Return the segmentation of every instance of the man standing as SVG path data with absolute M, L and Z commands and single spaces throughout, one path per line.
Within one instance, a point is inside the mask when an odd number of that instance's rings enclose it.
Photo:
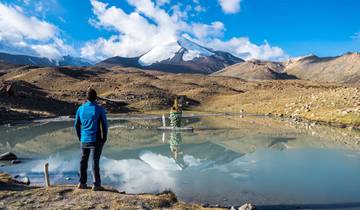
M 104 108 L 103 108 L 95 102 L 97 98 L 97 94 L 95 90 L 90 87 L 87 91 L 87 101 L 82 105 L 78 109 L 76 115 L 74 127 L 76 128 L 77 135 L 81 144 L 81 153 L 82 155 L 80 163 L 80 180 L 78 186 L 79 189 L 87 189 L 87 176 L 88 160 L 91 152 L 92 153 L 93 179 L 94 183 L 92 189 L 95 191 L 102 190 L 101 183 L 99 162 L 102 151 L 103 146 L 107 139 L 107 133 L 108 131 L 106 115 Z

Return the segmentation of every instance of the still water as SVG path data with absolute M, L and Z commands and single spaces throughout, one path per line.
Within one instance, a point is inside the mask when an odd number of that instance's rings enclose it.
M 184 124 L 195 127 L 194 132 L 184 132 L 178 133 L 157 131 L 157 127 L 161 126 L 161 118 L 151 117 L 112 117 L 110 121 L 109 139 L 104 149 L 101 161 L 102 179 L 103 184 L 131 193 L 155 193 L 171 189 L 181 200 L 200 203 L 218 204 L 230 206 L 250 202 L 264 208 L 296 207 L 317 207 L 321 209 L 333 208 L 360 209 L 360 132 L 319 126 L 296 125 L 268 118 L 233 116 L 194 116 L 186 118 Z M 0 126 L 0 152 L 12 151 L 24 161 L 20 164 L 12 165 L 3 164 L 0 170 L 15 175 L 29 177 L 33 185 L 43 185 L 43 167 L 47 161 L 50 166 L 51 183 L 77 183 L 79 162 L 79 145 L 70 120 L 62 120 L 52 122 L 38 122 L 24 125 Z M 89 181 L 92 174 L 89 170 Z

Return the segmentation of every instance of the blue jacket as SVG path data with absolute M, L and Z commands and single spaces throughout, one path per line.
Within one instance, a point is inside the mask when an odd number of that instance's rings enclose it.
M 79 140 L 83 143 L 87 143 L 99 141 L 105 142 L 107 139 L 108 128 L 107 124 L 106 113 L 102 107 L 97 104 L 93 102 L 88 101 L 80 106 L 77 111 L 74 126 L 76 129 Z

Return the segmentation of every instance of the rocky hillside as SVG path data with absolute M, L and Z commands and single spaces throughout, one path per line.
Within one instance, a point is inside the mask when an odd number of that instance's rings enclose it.
M 9 71 L 10 69 L 18 67 L 18 65 L 13 64 L 2 61 L 0 61 L 0 75 L 2 75 Z
M 360 82 L 360 53 L 348 53 L 341 56 L 335 57 L 320 58 L 314 55 L 304 57 L 296 59 L 290 59 L 285 65 L 285 70 L 288 74 L 293 75 L 301 79 L 325 82 L 355 83 Z
M 249 113 L 290 117 L 307 119 L 313 121 L 338 124 L 347 126 L 360 127 L 360 120 L 359 87 L 356 83 L 349 86 L 342 84 L 325 84 L 311 81 L 293 80 L 276 80 L 246 81 L 236 77 L 213 76 L 190 74 L 177 74 L 131 68 L 115 67 L 111 68 L 91 67 L 53 67 L 39 68 L 34 67 L 30 68 L 17 68 L 5 74 L 0 77 L 0 123 L 7 121 L 37 117 L 53 117 L 63 115 L 74 115 L 76 107 L 84 101 L 86 88 L 92 85 L 102 98 L 98 101 L 103 104 L 110 113 L 139 112 L 150 112 L 169 109 L 175 96 L 183 96 L 186 110 L 195 111 Z
M 253 60 L 235 64 L 213 74 L 214 75 L 228 76 L 241 78 L 247 80 L 265 80 L 298 79 L 332 83 L 356 83 L 360 82 L 360 53 L 348 53 L 341 56 L 333 57 L 319 57 L 315 55 L 311 55 L 297 58 L 293 58 L 281 63 L 277 62 Z
M 229 77 L 226 81 L 221 78 L 210 77 L 203 75 L 181 75 L 130 68 L 115 67 L 110 69 L 98 67 L 46 67 L 44 68 L 16 68 L 0 77 L 0 107 L 5 111 L 0 114 L 9 113 L 5 116 L 14 116 L 14 112 L 25 113 L 33 115 L 47 116 L 72 115 L 75 113 L 76 107 L 84 101 L 86 88 L 91 86 L 98 90 L 99 94 L 102 98 L 100 101 L 109 111 L 113 113 L 134 111 L 139 112 L 154 110 L 168 109 L 176 96 L 184 96 L 187 107 L 197 106 L 208 97 L 218 94 L 236 94 L 242 91 L 240 87 L 244 84 L 243 80 Z M 14 118 L 6 118 L 10 120 Z
M 273 80 L 292 79 L 296 79 L 296 77 L 288 74 L 284 72 L 284 68 L 285 68 L 283 64 L 279 62 L 275 62 L 255 60 L 248 61 L 232 65 L 212 74 L 212 75 L 217 76 L 227 76 L 240 78 L 251 81 L 252 80 Z

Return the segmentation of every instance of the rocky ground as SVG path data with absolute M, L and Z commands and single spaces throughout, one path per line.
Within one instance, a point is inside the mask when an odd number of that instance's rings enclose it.
M 203 103 L 201 107 L 203 110 L 225 112 L 229 112 L 250 113 L 288 119 L 295 122 L 305 122 L 310 123 L 332 125 L 340 127 L 359 128 L 360 124 L 360 102 L 359 104 L 360 90 L 358 86 L 348 86 L 336 84 L 323 84 L 306 81 L 292 80 L 294 81 L 275 81 L 257 82 L 257 88 L 245 91 L 241 94 L 231 95 L 221 95 L 212 97 L 208 101 Z
M 4 123 L 16 120 L 31 119 L 41 117 L 54 117 L 64 115 L 74 115 L 76 109 L 84 100 L 86 87 L 92 86 L 97 89 L 101 98 L 100 102 L 105 106 L 110 113 L 138 113 L 151 112 L 159 110 L 168 110 L 175 96 L 183 96 L 185 105 L 187 110 L 201 112 L 222 112 L 249 113 L 289 118 L 296 121 L 303 120 L 308 120 L 312 122 L 331 124 L 346 127 L 356 128 L 360 126 L 360 86 L 355 84 L 351 85 L 321 83 L 298 80 L 254 81 L 246 81 L 238 78 L 219 76 L 211 76 L 187 74 L 175 74 L 118 67 L 114 67 L 110 69 L 98 67 L 48 67 L 42 68 L 23 67 L 7 70 L 0 78 L 0 121 Z
M 178 201 L 175 195 L 171 192 L 164 192 L 156 195 L 146 194 L 140 194 L 136 195 L 132 194 L 121 193 L 108 187 L 103 191 L 99 191 L 95 192 L 89 189 L 81 190 L 72 185 L 53 186 L 49 188 L 35 187 L 28 187 L 20 184 L 14 183 L 10 176 L 0 173 L 0 209 L 123 209 L 121 210 L 130 209 L 177 209 L 181 210 L 186 209 L 208 209 L 194 204 L 188 204 Z M 215 210 L 220 208 L 211 208 Z

